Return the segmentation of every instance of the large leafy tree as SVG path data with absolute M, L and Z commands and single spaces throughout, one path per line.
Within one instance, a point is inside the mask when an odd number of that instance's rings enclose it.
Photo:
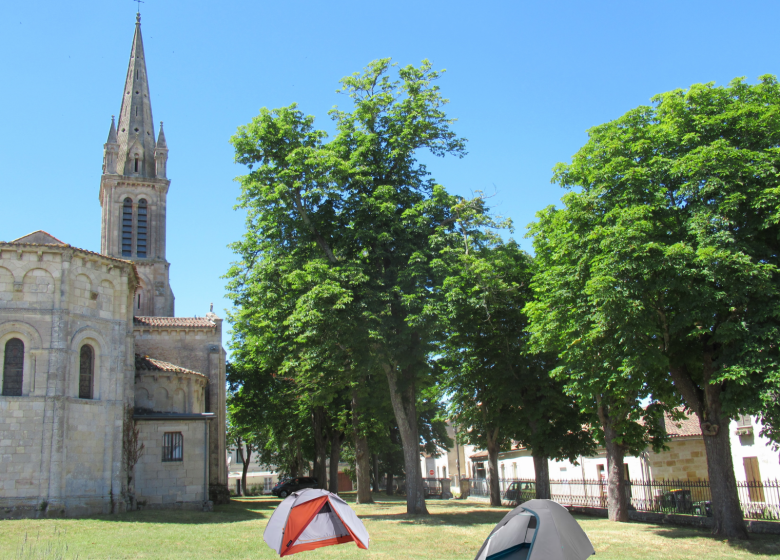
M 537 251 L 550 271 L 539 283 L 539 331 L 555 327 L 568 365 L 595 368 L 617 383 L 643 376 L 654 392 L 672 386 L 698 418 L 705 444 L 713 501 L 714 533 L 730 538 L 747 538 L 737 493 L 728 432 L 729 420 L 739 412 L 760 412 L 762 390 L 769 394 L 770 378 L 778 368 L 778 338 L 780 334 L 780 286 L 777 266 L 780 255 L 780 180 L 780 88 L 774 77 L 764 76 L 756 86 L 737 79 L 728 86 L 698 85 L 656 96 L 652 106 L 639 107 L 618 119 L 589 130 L 589 140 L 568 165 L 558 165 L 554 180 L 573 191 L 564 197 L 565 209 L 544 211 L 535 230 Z M 587 347 L 588 361 L 566 353 L 576 347 Z M 553 323 L 543 321 L 544 312 L 557 316 Z
M 564 392 L 562 384 L 549 378 L 554 356 L 533 353 L 530 349 L 528 323 L 523 307 L 531 300 L 532 259 L 512 241 L 504 243 L 479 228 L 481 220 L 462 203 L 456 208 L 462 243 L 459 251 L 451 251 L 451 271 L 443 285 L 444 296 L 440 306 L 445 325 L 440 363 L 444 372 L 441 384 L 450 413 L 465 428 L 460 434 L 463 441 L 485 448 L 488 452 L 489 485 L 491 504 L 501 505 L 497 455 L 508 448 L 514 439 L 532 450 L 536 474 L 537 497 L 549 499 L 548 458 L 568 458 L 572 460 L 593 449 L 592 438 L 586 427 L 588 419 Z M 476 199 L 469 204 L 473 210 L 481 206 Z
M 232 138 L 238 162 L 250 166 L 250 173 L 240 178 L 242 189 L 240 205 L 248 210 L 248 230 L 244 240 L 234 246 L 243 259 L 230 273 L 236 302 L 258 289 L 251 269 L 285 259 L 304 277 L 301 285 L 311 286 L 295 305 L 307 301 L 310 309 L 319 310 L 317 334 L 331 340 L 338 350 L 317 344 L 319 355 L 339 356 L 340 365 L 356 373 L 375 367 L 385 374 L 403 448 L 407 483 L 407 512 L 426 513 L 419 464 L 418 391 L 431 383 L 429 357 L 436 328 L 436 318 L 424 313 L 437 279 L 431 240 L 451 225 L 449 197 L 429 179 L 425 166 L 415 159 L 421 150 L 437 155 L 464 154 L 464 141 L 456 137 L 442 108 L 445 102 L 434 82 L 439 76 L 425 60 L 421 66 L 399 68 L 395 80 L 389 58 L 373 62 L 362 72 L 342 79 L 342 91 L 353 100 L 353 111 L 332 111 L 339 134 L 327 144 L 324 132 L 313 129 L 313 118 L 305 116 L 294 106 L 272 111 L 265 110 Z M 311 319 L 298 313 L 297 343 L 310 332 Z M 245 332 L 253 332 L 252 319 L 248 315 Z M 347 378 L 349 383 L 361 385 L 360 376 Z M 286 328 L 288 313 L 275 328 Z M 312 359 L 295 364 L 306 368 Z M 330 328 L 324 332 L 320 326 L 330 322 Z

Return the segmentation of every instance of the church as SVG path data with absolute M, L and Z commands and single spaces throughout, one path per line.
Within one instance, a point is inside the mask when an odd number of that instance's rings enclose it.
M 137 508 L 177 508 L 207 510 L 228 500 L 225 436 L 225 352 L 222 346 L 222 321 L 211 310 L 202 317 L 176 317 L 166 252 L 166 203 L 170 182 L 166 172 L 168 149 L 162 124 L 155 131 L 140 22 L 138 13 L 118 120 L 112 118 L 104 153 L 99 199 L 102 208 L 100 253 L 76 248 L 42 230 L 0 244 L 0 371 L 2 391 L 0 398 L 0 518 L 40 516 L 76 516 L 125 512 Z

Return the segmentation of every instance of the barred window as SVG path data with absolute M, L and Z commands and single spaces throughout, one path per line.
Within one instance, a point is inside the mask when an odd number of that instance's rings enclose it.
M 183 461 L 183 437 L 181 432 L 165 432 L 163 440 L 163 451 L 162 462 L 168 462 Z
M 138 203 L 137 234 L 136 232 L 136 256 L 140 258 L 145 258 L 147 255 L 147 201 L 144 199 L 140 199 Z
M 3 377 L 2 396 L 22 396 L 23 367 L 24 353 L 24 344 L 20 339 L 14 338 L 8 341 L 5 346 L 4 362 L 3 367 Z
M 122 231 L 122 256 L 132 256 L 132 227 L 133 218 L 132 201 L 130 198 L 126 198 L 123 202 Z
M 94 356 L 94 352 L 91 346 L 85 345 L 81 347 L 80 353 L 79 398 L 86 399 L 93 399 Z

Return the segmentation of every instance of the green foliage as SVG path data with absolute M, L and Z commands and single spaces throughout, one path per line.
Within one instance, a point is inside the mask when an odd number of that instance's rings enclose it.
M 332 141 L 293 105 L 272 111 L 265 109 L 232 138 L 237 160 L 251 171 L 239 179 L 242 189 L 239 206 L 247 210 L 247 234 L 232 247 L 242 259 L 228 271 L 230 294 L 234 302 L 232 348 L 238 362 L 252 365 L 253 375 L 286 377 L 316 405 L 326 405 L 345 389 L 362 403 L 365 399 L 366 377 L 381 372 L 389 378 L 391 399 L 404 447 L 410 452 L 419 446 L 417 403 L 419 390 L 432 385 L 429 357 L 436 331 L 436 318 L 424 312 L 439 279 L 432 265 L 435 255 L 431 242 L 448 223 L 450 197 L 430 180 L 425 166 L 418 163 L 415 155 L 422 149 L 439 156 L 448 153 L 464 155 L 464 141 L 456 137 L 442 108 L 446 102 L 434 83 L 439 77 L 428 62 L 397 69 L 397 80 L 391 77 L 394 67 L 388 58 L 372 62 L 364 71 L 342 79 L 342 90 L 353 101 L 353 111 L 332 110 L 338 133 Z M 362 429 L 370 432 L 361 415 Z M 277 387 L 266 379 L 265 387 Z
M 571 190 L 564 198 L 564 209 L 545 209 L 531 229 L 540 270 L 534 281 L 538 299 L 528 307 L 537 344 L 557 351 L 562 359 L 557 374 L 587 403 L 609 396 L 611 407 L 649 397 L 668 405 L 673 402 L 672 390 L 698 415 L 705 438 L 713 495 L 729 496 L 715 504 L 716 532 L 733 537 L 746 537 L 738 506 L 727 432 L 729 419 L 741 411 L 769 415 L 778 409 L 767 406 L 777 386 L 780 289 L 778 266 L 780 243 L 780 87 L 774 77 L 764 75 L 755 86 L 736 79 L 727 87 L 698 85 L 653 97 L 653 106 L 634 109 L 617 120 L 590 129 L 588 143 L 575 155 L 570 165 L 558 164 L 553 180 Z M 647 427 L 654 425 L 644 412 L 630 407 L 620 442 L 630 448 L 642 438 L 635 421 L 644 414 Z
M 528 320 L 522 308 L 534 297 L 530 287 L 533 260 L 512 241 L 504 243 L 494 238 L 481 222 L 485 215 L 481 212 L 470 216 L 459 215 L 458 223 L 463 241 L 463 251 L 450 251 L 450 273 L 443 285 L 441 313 L 446 325 L 439 364 L 444 372 L 441 382 L 450 413 L 464 429 L 459 433 L 462 441 L 485 449 L 493 437 L 499 449 L 508 450 L 513 439 L 520 442 L 540 456 L 576 461 L 579 456 L 593 450 L 591 434 L 583 427 L 588 420 L 564 393 L 561 383 L 550 378 L 549 372 L 555 356 L 530 352 Z M 471 208 L 478 206 L 472 201 Z

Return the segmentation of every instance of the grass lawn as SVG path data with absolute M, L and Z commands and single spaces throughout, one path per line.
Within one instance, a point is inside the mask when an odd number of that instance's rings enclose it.
M 142 511 L 122 515 L 73 520 L 64 519 L 0 521 L 0 559 L 60 558 L 60 555 L 40 555 L 48 546 L 55 551 L 69 547 L 63 559 L 183 559 L 194 560 L 275 558 L 276 554 L 262 541 L 262 531 L 279 500 L 271 497 L 235 498 L 230 505 L 217 507 L 215 513 L 160 511 Z M 317 560 L 326 558 L 359 559 L 473 559 L 485 538 L 509 508 L 493 508 L 478 503 L 429 500 L 428 507 L 432 515 L 423 519 L 410 518 L 405 515 L 405 502 L 376 493 L 376 505 L 353 506 L 368 530 L 371 538 L 369 551 L 361 550 L 351 543 L 301 553 L 294 558 Z M 578 516 L 578 521 L 591 539 L 599 560 L 660 559 L 721 559 L 780 558 L 780 537 L 772 535 L 752 535 L 748 543 L 732 544 L 712 538 L 707 531 L 639 523 L 616 524 L 603 519 Z M 26 534 L 34 554 L 19 554 Z M 354 502 L 354 494 L 344 494 L 347 501 Z

